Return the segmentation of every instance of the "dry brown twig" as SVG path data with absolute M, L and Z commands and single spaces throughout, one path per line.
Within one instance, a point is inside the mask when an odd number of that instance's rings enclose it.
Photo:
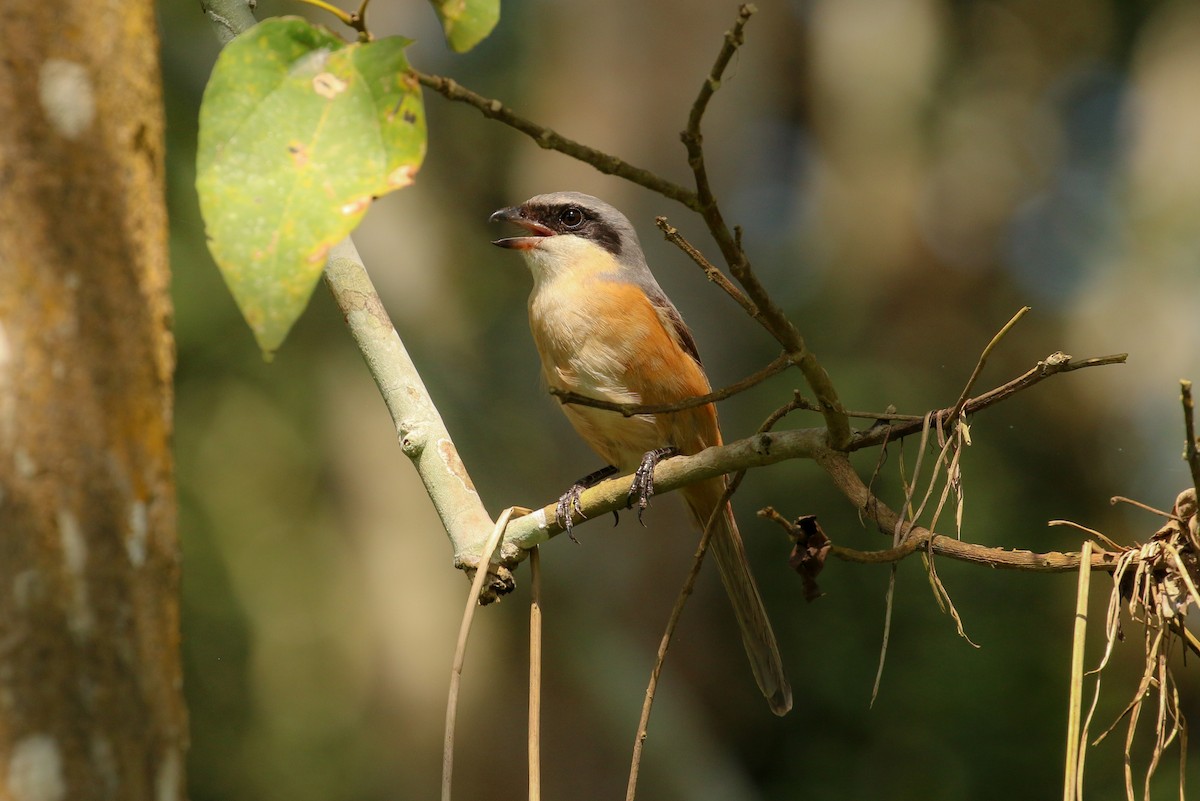
M 1185 453 L 1184 457 L 1189 467 L 1194 489 L 1200 494 L 1200 439 L 1197 438 L 1194 420 L 1194 403 L 1192 393 L 1192 382 L 1188 380 L 1181 380 L 1181 399 L 1185 428 Z
M 1148 700 L 1157 699 L 1152 750 L 1144 775 L 1144 797 L 1148 799 L 1150 783 L 1166 750 L 1177 737 L 1185 734 L 1185 725 L 1169 658 L 1177 641 L 1192 649 L 1198 648 L 1195 639 L 1181 624 L 1188 607 L 1200 601 L 1192 574 L 1195 570 L 1195 555 L 1184 535 L 1184 526 L 1173 520 L 1142 547 L 1125 551 L 1114 571 L 1106 630 L 1106 648 L 1100 663 L 1092 672 L 1095 676 L 1093 711 L 1099 696 L 1101 674 L 1108 663 L 1121 630 L 1120 617 L 1123 599 L 1129 618 L 1143 625 L 1144 670 L 1127 707 L 1092 744 L 1097 744 L 1107 737 L 1123 719 L 1128 718 L 1124 758 L 1127 799 L 1135 801 L 1133 759 L 1132 754 L 1138 723 Z M 1180 551 L 1189 551 L 1191 566 L 1185 564 Z M 1083 730 L 1085 736 L 1092 717 L 1090 712 Z M 1181 760 L 1186 758 L 1185 749 L 1181 749 Z M 1185 771 L 1181 766 L 1181 783 Z
M 1053 376 L 1086 368 L 1126 363 L 1128 353 L 1122 353 L 1082 359 L 1077 359 L 1060 351 L 1052 354 L 1022 375 L 967 401 L 962 407 L 961 412 L 967 415 L 974 414 L 1009 398 Z M 856 432 L 846 449 L 852 451 L 881 444 L 884 439 L 894 440 L 918 432 L 921 428 L 921 417 L 909 416 L 885 426 L 875 426 L 862 432 Z M 953 407 L 933 413 L 945 423 L 953 422 L 956 416 Z M 888 414 L 876 415 L 872 413 L 854 413 L 858 416 L 888 419 Z
M 437 92 L 449 100 L 466 104 L 480 111 L 486 118 L 495 120 L 528 136 L 542 148 L 556 151 L 590 165 L 602 173 L 614 175 L 641 186 L 664 197 L 674 200 L 695 211 L 699 211 L 699 202 L 695 192 L 666 180 L 651 171 L 628 163 L 618 157 L 567 138 L 556 131 L 519 115 L 499 100 L 483 96 L 459 84 L 451 78 L 425 73 L 414 69 L 413 73 L 421 84 Z
M 710 282 L 715 284 L 734 300 L 753 319 L 762 323 L 762 314 L 752 301 L 740 290 L 709 260 L 673 226 L 669 224 L 666 217 L 659 216 L 655 221 L 658 228 L 663 232 L 665 239 L 675 245 L 700 267 Z
M 742 245 L 739 228 L 731 230 L 725 220 L 709 181 L 704 151 L 701 124 L 709 103 L 721 83 L 726 68 L 744 41 L 744 27 L 756 10 L 752 4 L 744 4 L 739 9 L 738 17 L 732 29 L 727 33 L 708 77 L 702 85 L 689 115 L 687 126 L 681 136 L 687 152 L 688 163 L 692 170 L 699 202 L 699 211 L 731 272 L 759 313 L 756 318 L 793 358 L 816 397 L 834 447 L 840 447 L 849 440 L 850 429 L 836 390 L 829 376 L 808 348 L 798 330 L 769 294 L 758 278 Z

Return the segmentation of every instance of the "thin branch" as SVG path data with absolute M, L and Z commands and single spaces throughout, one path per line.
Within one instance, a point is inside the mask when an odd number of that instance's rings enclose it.
M 1079 552 L 1037 552 L 1020 549 L 1006 549 L 975 545 L 949 536 L 937 534 L 921 527 L 914 527 L 902 545 L 884 550 L 866 551 L 835 545 L 831 546 L 830 555 L 847 562 L 870 564 L 888 564 L 900 561 L 921 550 L 960 561 L 1002 569 L 1058 573 L 1078 570 L 1081 562 Z M 1116 565 L 1117 553 L 1100 550 L 1092 556 L 1092 570 L 1110 570 Z
M 1040 553 L 1024 550 L 1011 550 L 977 545 L 939 534 L 918 526 L 910 526 L 906 530 L 903 542 L 895 547 L 878 551 L 864 551 L 838 546 L 832 547 L 830 554 L 845 561 L 864 563 L 887 564 L 895 563 L 920 550 L 961 561 L 1002 569 L 1010 569 L 1034 572 L 1066 572 L 1079 569 L 1081 559 L 1079 553 L 1044 552 Z M 845 454 L 826 448 L 815 457 L 844 495 L 875 523 L 883 534 L 892 534 L 899 520 L 899 515 L 870 492 L 854 470 Z M 1113 570 L 1120 554 L 1100 550 L 1091 558 L 1092 569 Z
M 352 26 L 353 22 L 353 15 L 336 6 L 322 0 L 300 0 L 298 1 L 307 4 L 331 14 L 336 17 L 339 21 L 348 26 Z
M 705 405 L 713 402 L 720 401 L 747 390 L 784 370 L 792 364 L 790 357 L 785 352 L 754 374 L 731 385 L 701 396 L 696 396 L 672 403 L 643 405 L 639 404 L 612 402 L 553 387 L 549 388 L 549 393 L 560 400 L 562 404 L 571 404 L 618 412 L 627 417 L 643 414 L 668 413 Z
M 1180 518 L 1172 513 L 1157 509 L 1137 500 L 1118 495 L 1110 497 L 1110 504 L 1115 505 L 1119 503 L 1124 503 L 1135 507 L 1147 512 L 1172 520 L 1178 521 Z
M 670 225 L 666 217 L 660 216 L 655 219 L 656 226 L 663 232 L 665 238 L 679 248 L 701 268 L 710 282 L 714 283 L 736 301 L 751 318 L 761 322 L 761 311 L 714 265 L 674 227 Z
M 661 461 L 653 474 L 658 495 L 722 474 L 797 458 L 811 458 L 823 467 L 846 497 L 885 534 L 895 532 L 900 516 L 867 489 L 844 454 L 828 447 L 824 428 L 765 433 L 707 449 L 696 455 L 675 457 Z M 960 561 L 1000 568 L 1037 572 L 1066 572 L 1079 569 L 1079 553 L 1039 552 L 979 546 L 914 526 L 906 528 L 904 541 L 896 547 L 878 551 L 861 551 L 836 545 L 830 553 L 846 561 L 883 564 L 894 563 L 922 549 Z M 561 534 L 563 529 L 554 521 L 556 504 L 552 503 L 510 523 L 505 543 L 514 548 L 527 548 Z M 626 507 L 632 477 L 628 475 L 606 481 L 585 491 L 580 498 L 583 512 L 576 525 Z M 1092 569 L 1113 570 L 1118 554 L 1100 550 L 1092 557 Z
M 807 400 L 804 398 L 799 390 L 793 390 L 793 399 L 773 412 L 768 417 L 760 427 L 757 433 L 761 434 L 770 430 L 785 417 L 792 412 L 806 408 Z
M 1114 550 L 1119 550 L 1124 547 L 1101 532 L 1081 525 L 1073 521 L 1057 519 L 1046 522 L 1048 526 L 1066 526 L 1074 528 L 1083 532 L 1103 543 L 1108 547 Z
M 993 338 L 983 350 L 972 373 L 963 389 L 961 394 L 953 409 L 949 419 L 957 419 L 967 402 L 971 391 L 982 372 L 991 353 L 1001 340 L 1015 325 L 1022 317 L 1030 311 L 1030 307 L 1026 306 L 1021 308 Z
M 369 31 L 366 24 L 366 13 L 370 0 L 361 0 L 358 10 L 352 16 L 351 26 L 359 32 L 360 40 L 367 41 L 371 38 Z
M 728 249 L 722 244 L 722 249 L 731 265 L 740 260 L 737 238 L 731 233 L 721 217 L 709 182 L 702 144 L 701 124 L 709 103 L 721 83 L 724 72 L 733 56 L 744 42 L 744 29 L 750 18 L 757 10 L 753 4 L 744 4 L 739 8 L 738 17 L 732 29 L 726 32 L 722 46 L 708 75 L 702 84 L 689 113 L 686 128 L 680 136 L 687 150 L 688 162 L 693 172 L 701 213 L 707 221 L 714 220 L 719 224 L 710 226 L 714 234 L 720 234 L 719 245 L 722 239 L 727 240 Z
M 866 419 L 880 421 L 898 421 L 919 423 L 924 419 L 924 415 L 902 414 L 895 412 L 893 407 L 889 407 L 889 411 L 879 412 L 843 410 L 843 414 L 851 418 Z M 820 405 L 806 399 L 801 407 L 805 411 L 821 412 Z
M 1051 355 L 1024 374 L 967 402 L 961 412 L 970 415 L 987 408 L 1052 376 L 1084 368 L 1125 363 L 1129 354 L 1124 353 L 1078 360 L 1074 360 L 1068 355 L 1060 352 Z M 885 439 L 895 439 L 915 433 L 921 429 L 920 418 L 890 425 L 876 426 L 866 431 L 856 433 L 845 450 L 852 451 L 881 444 Z M 943 423 L 953 422 L 951 408 L 934 412 L 935 416 L 940 416 Z
M 1187 380 L 1181 380 L 1181 400 L 1183 408 L 1186 441 L 1185 448 L 1185 458 L 1189 467 L 1194 489 L 1200 498 L 1200 455 L 1194 420 L 1194 404 L 1192 392 L 1192 382 Z
M 520 116 L 498 100 L 485 97 L 446 77 L 424 73 L 414 69 L 413 73 L 421 84 L 437 92 L 449 100 L 464 103 L 477 109 L 487 118 L 500 122 L 532 138 L 537 145 L 545 149 L 553 150 L 590 165 L 601 172 L 625 179 L 682 204 L 690 209 L 698 211 L 699 205 L 696 193 L 663 178 L 649 170 L 632 165 L 617 157 L 565 137 L 553 130 Z
M 748 3 L 739 7 L 738 16 L 733 28 L 725 33 L 724 43 L 716 59 L 708 77 L 702 86 L 690 112 L 685 135 L 700 140 L 700 125 L 709 102 L 719 87 L 725 70 L 736 52 L 744 42 L 744 29 L 750 18 L 758 10 L 755 5 Z
M 850 440 L 850 429 L 835 388 L 828 375 L 807 347 L 799 331 L 772 299 L 753 271 L 748 256 L 742 248 L 740 230 L 731 231 L 724 218 L 709 182 L 703 147 L 701 122 L 714 93 L 720 85 L 727 66 L 744 41 L 744 28 L 756 9 L 752 4 L 741 5 L 734 27 L 727 32 L 712 68 L 702 85 L 690 111 L 687 126 L 681 136 L 694 177 L 699 206 L 696 210 L 700 213 L 719 248 L 734 278 L 740 283 L 749 299 L 760 313 L 755 317 L 792 356 L 817 398 L 834 447 L 842 447 Z

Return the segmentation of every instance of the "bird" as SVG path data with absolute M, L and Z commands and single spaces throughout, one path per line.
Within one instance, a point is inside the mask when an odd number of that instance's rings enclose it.
M 520 252 L 531 271 L 534 283 L 528 300 L 529 323 L 548 387 L 610 402 L 654 405 L 675 403 L 712 392 L 691 332 L 650 271 L 634 227 L 620 211 L 600 199 L 579 192 L 553 192 L 492 213 L 490 221 L 517 224 L 522 234 L 495 240 L 493 245 Z M 564 494 L 557 507 L 559 521 L 568 531 L 582 489 L 619 472 L 635 474 L 630 499 L 637 502 L 639 517 L 653 491 L 653 470 L 658 460 L 677 454 L 691 455 L 722 442 L 715 406 L 711 403 L 668 413 L 631 415 L 579 404 L 560 406 L 577 433 L 608 465 L 579 481 Z M 775 715 L 787 714 L 792 705 L 792 695 L 774 634 L 747 559 L 745 548 L 729 502 L 722 503 L 727 480 L 720 476 L 684 487 L 680 492 L 692 518 L 701 529 L 717 513 L 709 545 L 734 612 L 755 679 Z

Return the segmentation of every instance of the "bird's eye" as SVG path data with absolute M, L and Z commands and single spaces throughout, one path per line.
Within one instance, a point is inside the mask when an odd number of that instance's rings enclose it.
M 579 227 L 584 221 L 584 216 L 581 210 L 573 205 L 563 210 L 558 217 L 563 226 L 569 229 L 574 229 Z

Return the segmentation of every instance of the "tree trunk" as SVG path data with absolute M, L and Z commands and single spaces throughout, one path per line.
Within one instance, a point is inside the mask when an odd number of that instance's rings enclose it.
M 0 17 L 0 800 L 182 799 L 187 732 L 179 649 L 179 554 L 170 443 L 173 365 L 163 184 L 163 121 L 154 9 L 151 0 L 96 0 L 86 3 L 11 0 Z

